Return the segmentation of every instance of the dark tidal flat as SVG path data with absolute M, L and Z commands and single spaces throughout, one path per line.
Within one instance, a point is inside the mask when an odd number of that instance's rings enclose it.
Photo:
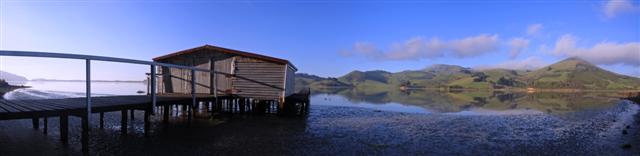
M 640 143 L 638 106 L 627 101 L 620 101 L 613 105 L 595 110 L 587 110 L 558 114 L 535 113 L 529 114 L 506 114 L 498 115 L 476 114 L 468 115 L 437 113 L 430 114 L 383 111 L 365 108 L 314 105 L 307 117 L 287 118 L 271 116 L 227 115 L 210 119 L 208 115 L 200 114 L 189 127 L 185 118 L 179 114 L 172 117 L 170 124 L 161 124 L 161 116 L 152 116 L 152 129 L 149 137 L 144 137 L 143 130 L 142 112 L 137 112 L 135 121 L 130 122 L 129 134 L 122 136 L 119 129 L 120 113 L 107 113 L 105 129 L 97 128 L 97 115 L 93 116 L 89 155 L 96 155 L 638 155 L 640 151 Z M 80 119 L 74 117 L 70 119 L 70 145 L 62 145 L 59 141 L 57 118 L 49 118 L 49 135 L 44 135 L 41 130 L 32 130 L 30 120 L 20 120 L 0 121 L 0 155 L 77 155 L 82 154 L 80 147 Z M 626 143 L 632 147 L 623 148 Z M 621 133 L 626 129 L 628 134 Z

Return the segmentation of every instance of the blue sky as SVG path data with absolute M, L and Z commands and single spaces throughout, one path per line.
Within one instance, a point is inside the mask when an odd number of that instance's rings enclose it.
M 452 64 L 475 68 L 495 68 L 534 69 L 573 56 L 579 56 L 604 68 L 622 74 L 640 76 L 640 2 L 627 0 L 603 1 L 528 1 L 524 2 L 494 1 L 482 2 L 466 1 L 413 1 L 409 2 L 379 1 L 188 1 L 173 2 L 163 1 L 4 1 L 0 1 L 0 49 L 72 53 L 119 57 L 146 60 L 165 54 L 207 44 L 268 55 L 290 60 L 304 73 L 336 77 L 354 70 L 385 70 L 393 72 L 420 69 L 433 64 Z M 0 57 L 0 69 L 31 78 L 84 79 L 84 62 L 79 60 L 45 59 L 6 57 Z M 145 66 L 97 62 L 92 65 L 94 79 L 140 80 L 149 69 Z

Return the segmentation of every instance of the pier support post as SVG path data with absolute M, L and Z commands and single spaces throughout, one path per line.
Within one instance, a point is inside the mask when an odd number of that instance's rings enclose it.
M 127 133 L 127 117 L 128 113 L 126 109 L 122 109 L 124 110 L 121 110 L 121 131 L 122 135 L 126 135 Z
M 43 131 L 44 134 L 46 135 L 48 132 L 48 118 L 46 117 L 44 117 L 43 122 L 44 125 L 42 126 L 44 126 Z
M 188 126 L 192 125 L 191 124 L 193 112 L 191 111 L 194 109 L 191 109 L 192 106 L 193 105 L 187 107 L 187 116 L 188 116 L 187 118 Z
M 182 113 L 180 114 L 184 113 L 184 105 L 182 109 L 180 109 L 178 105 L 175 105 L 175 106 L 174 110 L 171 111 L 176 113 L 175 114 L 174 116 L 178 116 L 178 113 Z
M 163 112 L 164 110 L 163 117 L 163 123 L 166 124 L 168 123 L 170 113 L 169 109 L 171 108 L 171 105 L 167 105 L 163 106 Z
M 100 120 L 99 118 L 100 122 L 99 120 L 100 124 L 99 122 L 100 129 L 104 129 L 104 112 L 100 112 Z
M 246 105 L 245 106 L 246 102 L 246 99 L 242 98 L 239 99 L 240 110 L 240 114 L 244 114 L 245 113 Z
M 156 91 L 157 90 L 156 87 L 156 67 L 155 65 L 151 65 L 150 68 L 150 79 L 151 79 L 149 87 L 151 92 L 150 93 L 151 97 L 152 111 L 153 115 L 155 115 L 155 110 L 157 102 Z
M 211 110 L 210 115 L 213 119 L 216 109 L 217 111 L 217 106 L 216 108 L 218 99 L 217 97 L 215 98 L 211 101 L 211 107 L 210 105 Z
M 135 114 L 135 109 L 131 109 L 130 112 L 131 120 L 133 121 L 135 117 L 134 112 Z
M 203 106 L 203 109 L 208 112 L 210 107 L 210 101 L 206 100 L 205 101 L 201 101 Z
M 271 110 L 272 106 L 271 101 L 263 101 L 263 104 L 266 109 L 266 113 L 271 113 Z
M 285 102 L 284 101 L 286 100 L 279 100 L 277 103 L 277 114 L 281 116 L 286 114 Z
M 150 122 L 149 120 L 151 112 L 153 109 L 149 110 L 145 110 L 144 113 L 144 134 L 145 136 L 149 136 L 149 133 L 148 135 L 150 128 Z
M 68 142 L 68 113 L 65 113 L 61 114 L 59 122 L 60 133 L 60 137 L 61 141 L 63 144 L 67 144 Z
M 32 118 L 32 126 L 34 130 L 38 130 L 39 128 L 39 118 L 35 117 L 36 118 Z
M 88 116 L 83 116 L 82 119 L 81 123 L 82 127 L 82 131 L 81 142 L 82 150 L 84 153 L 88 152 L 89 148 L 88 149 L 89 139 L 89 132 L 90 130 L 89 125 Z

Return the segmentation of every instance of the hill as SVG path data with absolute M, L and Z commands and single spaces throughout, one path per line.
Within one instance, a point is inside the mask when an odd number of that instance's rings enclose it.
M 530 88 L 553 89 L 590 89 L 597 90 L 601 89 L 624 90 L 636 90 L 640 89 L 640 79 L 638 78 L 617 74 L 600 68 L 586 61 L 579 58 L 569 58 L 567 59 L 534 71 L 524 71 L 504 69 L 494 69 L 476 70 L 459 66 L 438 64 L 419 70 L 409 70 L 393 73 L 381 70 L 369 71 L 353 71 L 343 76 L 336 78 L 324 78 L 317 76 L 306 74 L 298 74 L 296 78 L 296 87 L 324 88 L 343 87 L 368 88 L 433 88 L 456 89 L 509 89 L 514 88 L 521 89 Z
M 21 76 L 7 72 L 3 71 L 0 71 L 0 79 L 2 79 L 8 81 L 20 81 L 18 82 L 24 81 L 28 81 L 28 79 L 22 76 Z
M 525 77 L 528 86 L 536 88 L 564 88 L 587 89 L 640 89 L 640 79 L 611 72 L 598 67 L 580 58 L 572 57 L 529 73 Z
M 299 89 L 309 87 L 318 89 L 319 88 L 343 88 L 352 87 L 351 85 L 343 83 L 339 81 L 335 78 L 325 78 L 309 74 L 303 73 L 296 73 L 295 84 L 296 88 Z
M 364 72 L 358 71 L 354 71 L 347 74 L 338 78 L 337 80 L 342 83 L 345 84 L 352 86 L 359 87 L 384 87 L 388 86 L 389 82 L 389 78 L 391 77 L 392 73 L 384 71 L 378 70 L 374 71 L 368 71 Z

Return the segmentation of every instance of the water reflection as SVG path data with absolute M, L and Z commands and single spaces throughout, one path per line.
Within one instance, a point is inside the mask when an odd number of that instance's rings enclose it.
M 484 114 L 483 113 L 495 114 L 550 113 L 560 113 L 603 108 L 613 105 L 618 100 L 615 93 L 589 92 L 573 93 L 551 92 L 538 92 L 534 93 L 518 92 L 484 91 L 452 91 L 430 90 L 410 90 L 406 91 L 396 90 L 384 90 L 362 89 L 343 88 L 341 89 L 329 89 L 313 90 L 312 95 L 313 104 L 324 105 L 351 106 L 372 108 L 380 110 L 385 110 L 405 112 L 432 113 Z

